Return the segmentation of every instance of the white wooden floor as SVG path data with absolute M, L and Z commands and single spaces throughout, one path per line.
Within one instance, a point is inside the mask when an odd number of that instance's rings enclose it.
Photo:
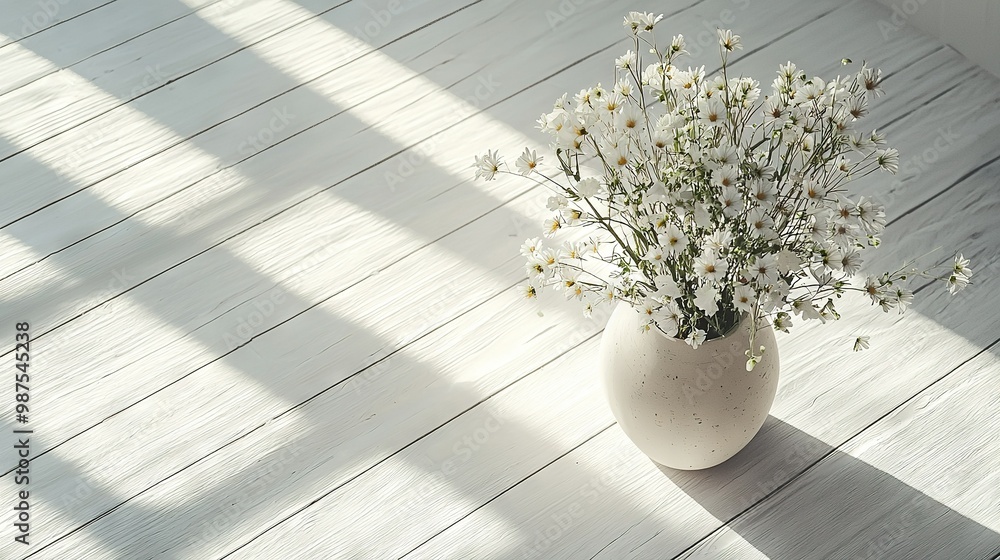
M 569 0 L 2 0 L 0 11 L 0 290 L 5 376 L 13 374 L 14 323 L 31 323 L 31 545 L 14 543 L 15 429 L 13 382 L 3 384 L 0 496 L 0 557 L 51 559 L 248 559 L 417 558 L 1000 559 L 1000 166 L 1000 81 L 909 26 L 883 36 L 890 11 L 871 0 L 666 0 L 659 2 Z M 555 298 L 528 304 L 514 294 L 523 272 L 517 246 L 539 228 L 545 196 L 521 181 L 471 182 L 471 156 L 490 147 L 512 153 L 547 142 L 532 125 L 557 95 L 610 77 L 613 59 L 627 48 L 619 21 L 630 8 L 666 12 L 665 32 L 684 32 L 698 59 L 714 62 L 714 27 L 731 27 L 745 39 L 736 67 L 768 84 L 777 64 L 790 59 L 812 74 L 837 74 L 840 58 L 867 59 L 889 75 L 870 119 L 904 155 L 898 179 L 868 185 L 887 205 L 891 220 L 873 270 L 940 246 L 972 257 L 977 283 L 955 299 L 936 286 L 920 290 L 914 310 L 903 317 L 876 313 L 858 300 L 836 325 L 799 327 L 780 339 L 782 378 L 771 418 L 748 448 L 719 468 L 691 473 L 659 469 L 636 450 L 613 422 L 592 366 L 606 312 L 590 321 Z M 848 339 L 859 332 L 873 336 L 870 351 L 851 354 Z

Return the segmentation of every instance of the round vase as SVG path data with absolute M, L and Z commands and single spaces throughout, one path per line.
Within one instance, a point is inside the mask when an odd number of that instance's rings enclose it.
M 761 427 L 768 414 L 776 392 L 779 369 L 778 353 L 773 330 L 767 326 L 757 329 L 755 347 L 764 346 L 762 357 L 751 372 L 746 370 L 750 317 L 746 315 L 740 325 L 725 337 L 709 340 L 695 350 L 682 340 L 668 337 L 656 329 L 640 332 L 641 318 L 639 312 L 627 303 L 618 303 L 602 336 L 599 365 L 611 411 L 624 432 L 641 451 L 657 463 L 676 469 L 692 470 L 708 468 L 727 460 L 748 444 Z

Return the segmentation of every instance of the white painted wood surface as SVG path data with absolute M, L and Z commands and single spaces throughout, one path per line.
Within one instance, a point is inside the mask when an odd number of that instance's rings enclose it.
M 731 22 L 747 43 L 735 68 L 764 80 L 789 58 L 813 74 L 837 73 L 840 58 L 866 59 L 885 70 L 887 96 L 873 106 L 871 123 L 888 132 L 904 157 L 897 179 L 867 186 L 886 201 L 892 221 L 874 267 L 921 254 L 930 246 L 964 247 L 977 269 L 976 286 L 955 300 L 930 287 L 906 316 L 874 314 L 862 301 L 846 307 L 844 322 L 780 337 L 783 371 L 772 417 L 747 449 L 720 467 L 696 474 L 661 470 L 638 453 L 614 424 L 591 366 L 607 310 L 587 321 L 567 302 L 524 303 L 511 289 L 524 275 L 517 248 L 545 214 L 540 190 L 518 181 L 470 182 L 470 155 L 491 146 L 515 153 L 524 144 L 544 148 L 532 122 L 557 95 L 609 77 L 613 57 L 625 47 L 619 21 L 627 10 L 647 8 L 628 1 L 428 0 L 164 0 L 58 1 L 48 24 L 22 34 L 25 5 L 0 13 L 0 317 L 31 321 L 37 339 L 32 493 L 37 524 L 29 548 L 0 537 L 1 557 L 62 558 L 984 558 L 1000 557 L 997 333 L 1000 329 L 996 212 L 1000 211 L 1000 82 L 951 49 L 908 28 L 883 41 L 876 23 L 889 12 L 873 1 L 675 0 L 660 8 L 707 61 L 715 50 L 697 34 Z M 860 330 L 874 336 L 871 351 L 848 354 L 848 339 Z M 0 496 L 16 491 L 9 465 L 0 478 Z M 12 426 L 12 397 L 0 401 L 3 425 Z
M 1000 77 L 1000 59 L 995 55 L 1000 49 L 1000 3 L 995 0 L 965 0 L 958 2 L 943 0 L 878 0 L 890 10 L 880 20 L 880 30 L 884 38 L 896 33 L 910 25 L 925 32 L 951 46 L 973 61 Z

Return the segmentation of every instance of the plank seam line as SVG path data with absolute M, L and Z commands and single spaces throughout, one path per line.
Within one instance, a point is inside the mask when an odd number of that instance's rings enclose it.
M 623 532 L 608 543 L 591 556 L 589 560 L 593 560 L 599 556 L 601 552 L 606 549 L 628 533 L 630 531 L 637 526 L 640 522 L 645 520 L 649 516 L 647 515 L 641 520 L 631 525 Z
M 246 432 L 235 437 L 214 450 L 198 458 L 138 492 L 87 521 L 65 533 L 23 558 L 28 558 L 35 555 L 52 546 L 109 515 L 129 502 L 141 496 L 157 486 L 197 464 L 206 460 L 222 450 L 248 437 L 275 420 L 298 408 L 303 404 L 319 396 L 315 394 L 302 403 L 294 405 L 288 409 L 275 415 Z M 344 383 L 368 369 L 446 326 L 455 320 L 479 308 L 512 288 L 516 283 L 510 285 L 491 295 L 481 302 L 445 321 L 396 349 L 386 356 L 368 365 L 320 392 L 324 393 Z M 352 481 L 426 436 L 487 400 L 516 382 L 515 380 L 445 422 L 412 442 L 340 484 L 334 490 Z M 129 406 L 129 408 L 153 396 L 216 361 L 235 351 L 235 349 L 200 367 Z M 122 412 L 118 411 L 103 420 L 29 460 L 33 460 L 63 444 Z M 561 355 L 539 366 L 536 370 L 545 367 L 549 363 L 561 357 Z M 535 370 L 521 377 L 529 376 Z M 13 471 L 9 471 L 0 476 L 4 476 Z
M 725 523 L 699 539 L 676 555 L 672 560 L 678 560 L 685 554 L 693 551 L 697 546 L 728 527 L 735 521 L 762 504 L 807 473 L 818 464 L 837 452 L 844 453 L 841 449 L 859 436 L 915 399 L 979 356 L 989 351 L 1000 343 L 999 337 L 985 347 L 921 389 L 867 425 L 838 445 L 832 447 L 820 457 L 766 495 L 729 519 Z
M 477 506 L 467 513 L 450 524 L 429 537 L 424 541 L 398 558 L 401 559 L 408 556 L 441 534 L 477 511 L 485 507 L 543 470 L 599 436 L 617 424 L 617 422 L 612 422 L 594 434 L 586 438 L 578 444 L 567 450 L 524 477 L 508 488 L 502 491 L 482 504 Z
M 890 223 L 894 223 L 909 215 L 927 204 L 943 195 L 980 171 L 1000 160 L 1000 153 L 991 159 L 981 164 L 964 174 L 951 184 L 927 199 L 916 206 L 904 212 L 892 220 Z

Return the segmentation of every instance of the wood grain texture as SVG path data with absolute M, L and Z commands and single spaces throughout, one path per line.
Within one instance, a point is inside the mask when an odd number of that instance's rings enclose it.
M 272 221 L 261 224 L 261 215 L 239 216 L 232 204 L 185 216 L 195 198 L 156 207 L 155 225 L 165 226 L 154 230 L 136 222 L 75 247 L 71 269 L 105 262 L 110 271 L 122 270 L 126 276 L 108 293 L 95 288 L 114 280 L 112 273 L 76 293 L 93 295 L 101 306 L 51 334 L 56 361 L 48 366 L 60 371 L 81 371 L 81 365 L 103 354 L 95 343 L 96 326 L 111 318 L 124 329 L 150 324 L 150 314 L 183 330 L 172 335 L 160 327 L 132 339 L 132 347 L 105 361 L 101 369 L 60 379 L 59 395 L 81 397 L 76 391 L 113 371 L 141 371 L 147 363 L 136 361 L 154 351 L 158 356 L 152 363 L 176 376 L 191 371 L 232 349 L 224 335 L 235 336 L 241 320 L 256 310 L 257 300 L 278 285 L 301 283 L 292 293 L 300 298 L 284 304 L 253 327 L 257 335 L 374 273 L 524 192 L 524 184 L 516 187 L 509 181 L 494 183 L 485 188 L 468 187 L 466 154 L 441 150 L 441 164 L 455 175 L 446 175 L 434 166 L 425 166 L 394 194 L 384 181 L 383 170 L 374 169 L 337 187 L 337 196 L 315 196 Z M 329 181 L 320 174 L 343 174 L 342 167 L 304 166 L 306 162 L 324 155 L 328 139 L 337 137 L 337 128 L 330 128 L 323 142 L 311 137 L 299 144 L 277 146 L 275 159 L 259 164 L 257 175 L 280 170 L 273 180 L 311 190 Z M 451 274 L 460 267 L 481 266 L 490 270 L 513 258 L 522 236 L 529 234 L 527 216 L 538 215 L 540 202 L 534 199 L 530 206 L 505 209 L 498 214 L 512 228 L 509 253 L 486 252 L 477 248 L 484 237 L 457 244 L 441 242 L 445 255 L 437 257 Z M 141 265 L 154 274 L 166 255 L 182 262 L 194 243 L 199 243 L 217 227 L 233 227 L 226 219 L 236 215 L 242 227 L 261 225 L 139 287 Z M 43 324 L 42 309 L 73 316 L 73 310 L 60 309 L 60 302 L 82 303 L 77 297 L 46 290 L 33 305 L 23 301 L 12 313 L 31 312 L 37 324 Z M 479 138 L 484 142 L 497 137 L 496 131 L 475 131 L 483 122 L 475 120 L 436 139 L 440 146 L 461 144 L 462 139 Z M 264 199 L 248 199 L 252 210 L 263 213 L 271 203 L 278 213 L 289 192 L 261 190 Z M 94 421 L 121 409 L 121 400 L 108 395 L 108 410 L 95 401 L 81 412 Z M 207 358 L 200 352 L 178 352 L 175 343 L 188 348 L 191 336 L 213 351 Z M 187 219 L 197 235 L 178 237 L 171 233 Z M 68 430 L 79 426 L 80 418 L 59 420 Z M 393 198 L 393 203 L 374 206 L 371 196 Z M 465 209 L 469 214 L 455 214 L 442 200 Z M 105 302 L 122 290 L 134 289 L 127 297 Z M 529 103 L 541 103 L 547 95 L 530 98 Z M 387 229 L 406 227 L 388 238 Z M 522 137 L 502 139 L 513 146 Z M 348 157 L 361 157 L 365 152 L 359 149 Z M 147 250 L 155 242 L 159 248 L 154 254 Z M 396 171 L 398 159 L 385 167 Z M 345 270 L 343 262 L 359 263 Z M 293 183 L 293 172 L 304 175 Z M 283 160 L 290 168 L 275 167 Z M 253 261 L 250 265 L 241 261 L 244 256 Z M 27 271 L 16 278 L 31 278 Z M 250 337 L 238 337 L 241 345 Z M 303 152 L 310 145 L 320 148 Z M 464 183 L 468 188 L 453 188 Z
M 104 6 L 112 4 L 118 0 L 96 0 L 62 1 L 56 0 L 56 2 L 8 2 L 4 4 L 2 14 L 0 14 L 0 32 L 3 36 L 0 40 L 0 47 L 19 41 L 70 21 L 82 15 L 99 9 Z
M 234 166 L 321 123 L 327 126 L 281 149 L 318 150 L 324 146 L 316 140 L 324 134 L 341 141 L 365 127 L 346 112 L 363 102 L 384 103 L 387 93 L 404 83 L 407 77 L 398 75 L 365 88 L 371 77 L 361 65 L 343 67 L 349 59 L 372 53 L 375 48 L 355 40 L 347 49 L 343 44 L 325 50 L 315 49 L 319 67 L 340 70 L 321 73 L 314 82 L 296 85 L 278 73 L 287 89 L 276 97 L 274 80 L 259 82 L 261 76 L 275 75 L 275 71 L 249 67 L 239 82 L 230 73 L 205 72 L 205 79 L 217 82 L 210 90 L 187 85 L 194 75 L 177 82 L 190 98 L 180 106 L 174 96 L 183 93 L 170 88 L 151 93 L 147 103 L 159 104 L 169 119 L 149 120 L 130 105 L 119 110 L 129 122 L 152 140 L 145 154 L 140 153 L 123 169 L 103 170 L 108 176 L 94 175 L 79 161 L 85 153 L 88 161 L 99 156 L 102 149 L 115 157 L 130 143 L 97 124 L 94 131 L 77 133 L 83 140 L 63 142 L 68 160 L 61 164 L 64 173 L 55 173 L 33 157 L 11 163 L 11 181 L 37 181 L 59 190 L 56 201 L 37 199 L 31 204 L 52 204 L 5 228 L 14 238 L 0 239 L 0 245 L 7 254 L 0 277 L 7 277 L 79 241 L 115 225 L 161 201 L 187 191 L 161 207 L 184 227 L 190 225 L 191 217 L 217 196 L 216 189 L 233 189 L 250 183 L 266 189 L 276 180 L 271 177 L 257 177 Z M 388 42 L 414 31 L 455 8 L 443 3 L 379 36 Z M 234 95 L 245 100 L 250 109 L 220 123 L 227 114 L 208 110 L 227 104 Z M 414 59 L 421 73 L 447 62 L 447 58 L 432 55 Z M 159 124 L 160 120 L 197 132 L 186 140 Z M 338 181 L 360 170 L 344 165 L 330 181 Z M 388 52 L 407 61 L 406 43 Z M 456 23 L 470 25 L 459 12 Z M 330 92 L 337 92 L 337 102 L 328 99 Z M 427 33 L 411 41 L 429 40 Z M 276 169 L 274 162 L 263 164 L 270 170 Z M 318 182 L 313 189 L 329 186 Z M 303 164 L 305 173 L 312 167 Z
M 919 394 L 824 459 L 775 495 L 711 536 L 680 558 L 720 559 L 822 557 L 861 558 L 992 559 L 1000 550 L 1000 484 L 994 458 L 1000 456 L 999 423 L 994 412 L 1000 403 L 1000 361 L 995 344 L 933 386 Z M 656 553 L 655 539 L 635 551 L 638 558 Z
M 2 95 L 57 71 L 69 68 L 87 59 L 121 45 L 151 31 L 196 13 L 198 9 L 222 0 L 190 0 L 186 3 L 174 2 L 155 2 L 136 0 L 117 0 L 64 22 L 57 27 L 47 29 L 17 42 L 0 47 L 0 101 Z
M 997 544 L 995 408 L 997 304 L 984 295 L 998 289 L 995 226 L 1000 120 L 998 82 L 948 49 L 911 31 L 875 46 L 871 31 L 883 10 L 869 2 L 800 4 L 697 0 L 670 4 L 670 26 L 698 30 L 732 11 L 748 45 L 735 69 L 763 78 L 788 57 L 812 73 L 836 73 L 839 57 L 863 58 L 888 71 L 887 97 L 875 105 L 871 124 L 887 130 L 904 155 L 899 180 L 870 185 L 896 215 L 875 268 L 935 245 L 968 247 L 982 283 L 954 302 L 929 289 L 909 316 L 872 315 L 864 301 L 846 305 L 844 322 L 819 329 L 809 324 L 780 339 L 784 371 L 773 415 L 750 447 L 726 464 L 702 473 L 665 472 L 643 457 L 613 424 L 591 365 L 604 315 L 583 322 L 569 302 L 525 303 L 510 288 L 523 277 L 517 247 L 544 214 L 540 192 L 519 182 L 469 183 L 469 154 L 493 146 L 511 152 L 536 143 L 531 121 L 559 93 L 606 77 L 622 33 L 614 23 L 633 3 L 573 3 L 574 13 L 552 25 L 545 15 L 562 4 L 483 0 L 457 12 L 451 2 L 418 2 L 365 42 L 350 39 L 388 2 L 352 3 L 256 42 L 269 26 L 320 11 L 331 3 L 267 1 L 239 8 L 185 2 L 203 23 L 169 42 L 150 32 L 70 67 L 94 86 L 60 111 L 15 94 L 50 79 L 37 93 L 65 96 L 67 86 L 47 75 L 5 94 L 29 112 L 6 124 L 13 152 L 46 125 L 57 135 L 0 163 L 0 175 L 45 187 L 10 216 L 76 193 L 0 231 L 2 316 L 26 316 L 45 330 L 35 362 L 46 378 L 34 395 L 50 414 L 38 418 L 40 456 L 32 462 L 39 517 L 47 523 L 28 551 L 0 542 L 4 557 L 63 558 L 396 558 L 622 558 L 675 557 L 773 558 L 870 554 L 893 559 L 920 550 L 987 558 Z M 209 66 L 106 112 L 101 99 L 123 99 L 127 72 L 101 83 L 98 68 L 119 68 L 138 52 L 192 66 L 204 38 Z M 79 168 L 60 167 L 75 133 L 103 119 L 124 125 L 95 144 Z M 129 34 L 185 10 L 165 1 L 143 16 L 112 4 L 100 9 L 131 15 Z M 33 38 L 41 46 L 58 27 L 0 49 L 29 72 L 47 67 L 26 47 Z M 296 116 L 260 146 L 240 147 L 286 108 Z M 876 343 L 866 354 L 843 354 L 859 327 Z M 65 62 L 108 43 L 80 41 Z M 844 46 L 842 52 L 802 48 L 810 42 Z M 966 467 L 937 477 L 953 461 Z M 62 128 L 86 113 L 95 120 Z M 0 487 L 15 489 L 8 471 Z

